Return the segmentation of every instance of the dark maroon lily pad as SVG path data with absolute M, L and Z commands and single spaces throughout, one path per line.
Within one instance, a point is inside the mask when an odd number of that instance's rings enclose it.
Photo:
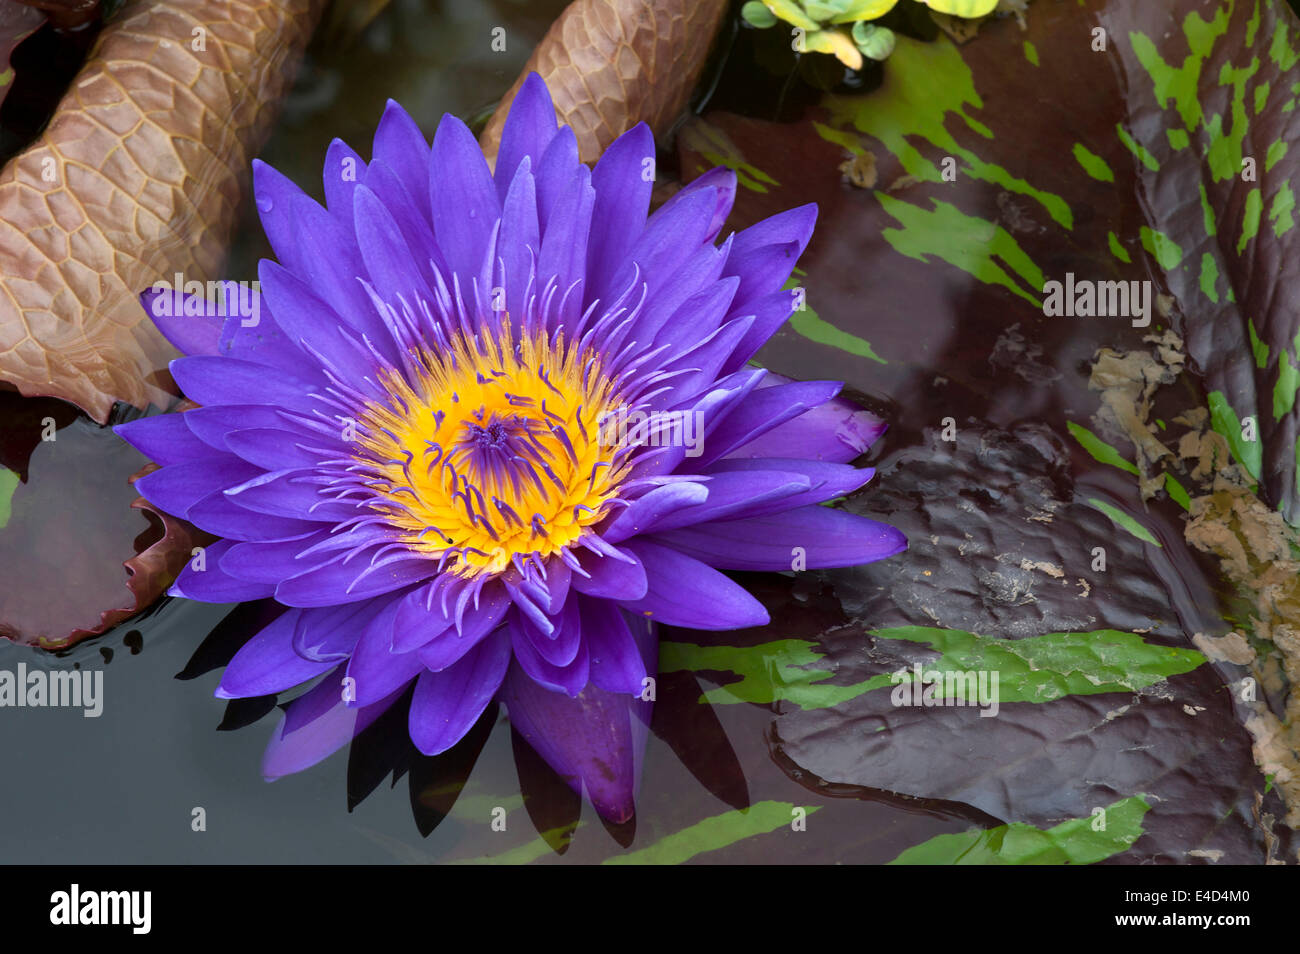
M 19 643 L 58 650 L 97 634 L 148 608 L 163 592 L 191 556 L 192 549 L 209 540 L 192 527 L 156 510 L 134 492 L 131 483 L 148 461 L 105 428 L 99 427 L 60 401 L 23 398 L 9 391 L 0 395 L 0 413 L 6 422 L 0 447 L 1 474 L 10 474 L 11 494 L 2 510 L 8 517 L 0 531 L 0 564 L 6 584 L 0 590 L 0 635 Z
M 15 0 L 0 0 L 0 103 L 2 103 L 13 83 L 14 74 L 9 61 L 15 47 L 34 32 L 45 21 L 45 14 L 31 6 L 20 3 Z
M 1212 583 L 1200 566 L 1179 554 L 1181 531 L 1175 520 L 1154 512 L 1143 516 L 1161 546 L 1118 532 L 1108 519 L 1081 499 L 1110 495 L 1111 486 L 1070 484 L 1063 451 L 1044 428 L 1028 425 L 1013 433 L 970 428 L 940 462 L 931 447 L 913 447 L 893 455 L 881 469 L 882 483 L 866 504 L 871 513 L 889 513 L 913 542 L 909 562 L 828 575 L 856 623 L 820 638 L 833 685 L 852 685 L 873 675 L 933 665 L 938 653 L 914 643 L 871 635 L 890 626 L 923 625 L 1027 639 L 1049 632 L 1092 633 L 1105 629 L 1139 634 L 1148 645 L 1186 650 L 1186 633 L 1207 631 L 1217 621 L 1203 609 Z M 1043 702 L 1004 702 L 994 717 L 984 719 L 974 707 L 895 707 L 888 689 L 868 692 L 835 706 L 782 712 L 774 728 L 781 749 L 795 764 L 823 779 L 968 804 L 1002 821 L 1023 821 L 1045 828 L 1135 793 L 1155 796 L 1128 861 L 1187 862 L 1203 856 L 1236 863 L 1255 863 L 1268 855 L 1268 833 L 1256 820 L 1253 807 L 1267 786 L 1252 758 L 1245 720 L 1221 674 L 1193 658 L 1191 670 L 1126 691 L 1074 694 Z M 1106 550 L 1106 571 L 1092 569 L 1096 547 Z M 942 480 L 947 495 L 925 493 L 934 480 Z M 1274 793 L 1267 802 L 1274 815 L 1285 814 Z

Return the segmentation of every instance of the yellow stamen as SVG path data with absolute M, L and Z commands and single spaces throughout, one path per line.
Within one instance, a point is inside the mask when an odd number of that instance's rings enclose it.
M 393 370 L 382 373 L 382 382 L 391 397 L 387 404 L 371 404 L 361 415 L 358 459 L 372 474 L 377 495 L 373 504 L 402 532 L 411 549 L 436 556 L 452 550 L 448 568 L 459 575 L 496 574 L 510 567 L 514 555 L 548 557 L 573 544 L 587 527 L 602 518 L 630 464 L 614 461 L 614 446 L 602 442 L 601 419 L 620 403 L 593 352 L 581 353 L 558 332 L 552 341 L 541 332 L 526 334 L 516 345 L 507 319 L 498 335 L 487 330 L 472 339 L 457 334 L 448 353 L 420 352 L 412 382 Z

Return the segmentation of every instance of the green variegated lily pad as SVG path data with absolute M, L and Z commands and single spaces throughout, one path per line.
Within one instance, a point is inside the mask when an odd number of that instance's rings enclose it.
M 959 834 L 938 836 L 903 852 L 889 864 L 897 865 L 1010 865 L 1093 864 L 1127 851 L 1142 834 L 1142 819 L 1150 807 L 1141 796 L 1132 796 L 1102 808 L 1088 818 L 1071 819 L 1045 830 L 1019 823 Z

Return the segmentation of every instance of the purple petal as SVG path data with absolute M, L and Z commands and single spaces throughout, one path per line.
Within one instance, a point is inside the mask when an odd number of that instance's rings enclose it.
M 294 631 L 294 650 L 305 659 L 326 662 L 341 662 L 353 653 L 361 635 L 373 620 L 395 600 L 391 598 L 380 598 L 372 600 L 304 610 Z
M 277 369 L 315 386 L 322 386 L 325 382 L 319 362 L 312 359 L 286 333 L 273 313 L 270 302 L 262 292 L 260 286 L 251 300 L 244 300 L 245 291 L 236 291 L 241 297 L 235 314 L 225 321 L 218 348 L 219 356 L 234 358 Z M 252 302 L 257 302 L 255 314 Z
M 745 508 L 744 516 L 758 516 L 822 502 L 852 493 L 867 483 L 875 474 L 874 468 L 857 468 L 849 465 L 822 461 L 783 457 L 779 458 L 725 458 L 712 464 L 707 470 L 709 475 L 741 472 L 776 471 L 801 475 L 808 481 L 809 490 L 787 497 L 774 498 L 764 503 L 757 503 Z
M 722 457 L 730 455 L 742 446 L 776 427 L 833 398 L 843 386 L 840 382 L 826 381 L 804 381 L 757 389 L 708 433 L 703 453 L 694 464 L 704 466 Z M 788 450 L 766 454 L 761 456 L 787 456 L 802 457 L 806 455 Z M 737 456 L 760 456 L 750 454 Z
M 345 325 L 333 311 L 306 283 L 274 262 L 263 259 L 259 266 L 259 279 L 264 295 L 288 341 L 301 348 L 305 345 L 310 348 L 309 359 L 318 366 L 322 364 L 338 378 L 378 399 L 383 393 L 378 386 L 364 387 L 364 380 L 375 373 L 376 363 L 374 356 L 361 347 L 361 343 L 345 330 Z M 362 205 L 361 193 L 371 194 L 363 187 L 358 194 L 357 207 Z
M 544 688 L 533 681 L 516 662 L 510 669 L 501 693 L 514 728 L 578 794 L 584 790 L 601 816 L 617 824 L 630 819 L 634 813 L 652 704 L 634 695 L 612 693 L 590 684 L 575 698 Z M 639 621 L 633 630 L 648 674 L 654 676 L 657 651 L 657 634 L 651 625 Z
M 301 684 L 331 670 L 337 663 L 306 660 L 293 650 L 293 634 L 303 611 L 292 609 L 284 613 L 258 633 L 238 651 L 227 667 L 215 695 L 219 698 L 246 698 L 277 693 Z
M 436 561 L 414 555 L 373 569 L 368 551 L 360 551 L 353 556 L 349 553 L 321 566 L 281 582 L 276 588 L 276 599 L 284 605 L 310 607 L 326 606 L 374 597 L 429 578 L 436 573 Z
M 744 315 L 735 315 L 732 305 L 739 279 L 732 277 L 710 282 L 684 300 L 661 321 L 651 312 L 643 318 L 642 327 L 653 330 L 655 345 L 679 343 L 686 329 L 699 341 L 719 329 L 727 316 L 752 317 Z M 675 300 L 662 291 L 651 311 L 671 308 Z M 720 252 L 707 247 L 701 251 L 709 254 L 714 262 L 718 261 Z M 750 337 L 752 329 L 741 338 L 741 344 Z M 732 364 L 730 357 L 726 364 Z M 638 329 L 638 336 L 643 333 Z
M 301 435 L 292 431 L 278 428 L 249 428 L 231 432 L 226 436 L 225 444 L 235 455 L 252 464 L 270 471 L 317 468 L 325 460 L 336 458 L 341 455 L 337 451 L 312 450 L 303 445 Z
M 215 456 L 213 448 L 198 438 L 190 429 L 183 413 L 171 413 L 142 418 L 117 425 L 113 429 L 116 434 L 151 460 L 162 465 L 168 465 Z
M 547 633 L 551 632 L 553 625 L 547 615 L 550 600 L 548 593 L 538 593 L 537 584 L 530 580 L 518 580 L 508 575 L 500 578 L 514 606 L 530 618 L 539 629 Z
M 582 555 L 581 564 L 590 577 L 574 574 L 571 587 L 576 591 L 594 597 L 613 600 L 635 600 L 645 595 L 648 585 L 645 570 L 640 561 L 635 559 L 632 563 L 587 553 Z
M 187 397 L 201 405 L 263 405 L 307 409 L 312 406 L 311 395 L 313 388 L 309 383 L 284 372 L 269 374 L 265 365 L 227 357 L 197 356 L 177 359 L 170 363 L 171 374 Z
M 553 615 L 560 613 L 566 604 L 572 581 L 573 573 L 569 566 L 557 558 L 553 558 L 547 564 L 544 585 L 550 597 L 548 612 Z
M 802 247 L 794 242 L 771 245 L 749 251 L 742 257 L 734 249 L 728 259 L 724 274 L 739 277 L 740 283 L 735 296 L 738 301 L 747 301 L 760 298 L 776 292 L 782 288 L 792 272 L 802 251 Z
M 527 156 L 535 167 L 541 160 L 547 148 L 557 133 L 558 124 L 553 104 L 545 83 L 536 72 L 529 74 L 515 96 L 502 131 L 496 162 L 496 183 L 499 196 L 503 204 L 509 187 L 521 161 Z
M 402 600 L 395 599 L 363 629 L 347 668 L 347 676 L 352 679 L 350 704 L 364 707 L 377 702 L 406 686 L 425 669 L 415 654 L 393 653 L 391 648 L 395 621 Z
M 332 140 L 327 150 L 322 178 L 328 210 L 342 226 L 350 226 L 353 220 L 352 203 L 354 187 L 364 178 L 367 168 L 366 164 L 354 150 L 338 138 Z
M 199 309 L 202 314 L 186 314 L 184 303 L 185 297 L 180 289 L 163 288 L 161 283 L 139 295 L 141 304 L 155 325 L 167 340 L 185 355 L 211 355 L 217 353 L 224 321 L 222 317 L 207 313 L 207 309 Z
M 590 655 L 590 677 L 594 685 L 609 692 L 628 695 L 639 695 L 643 689 L 647 669 L 640 650 L 629 628 L 625 614 L 610 602 L 598 599 L 582 600 L 582 618 L 583 636 L 588 646 Z
M 187 517 L 191 508 L 206 497 L 259 475 L 263 472 L 251 464 L 229 455 L 208 457 L 167 466 L 140 477 L 135 483 L 135 489 L 154 505 L 173 515 Z
M 639 539 L 627 544 L 627 549 L 635 553 L 645 566 L 648 580 L 648 593 L 639 600 L 621 602 L 622 606 L 633 614 L 658 623 L 705 630 L 729 630 L 764 625 L 771 619 L 762 605 L 741 586 L 700 561 L 661 544 Z
M 446 629 L 418 651 L 419 660 L 430 671 L 439 672 L 456 663 L 478 643 L 499 626 L 512 602 L 504 587 L 499 584 L 489 583 L 479 594 L 478 608 L 467 607 L 459 631 L 454 627 Z
M 401 689 L 374 704 L 358 708 L 349 707 L 343 700 L 342 679 L 343 669 L 340 665 L 333 674 L 307 693 L 292 702 L 272 737 L 263 757 L 262 774 L 268 781 L 303 770 L 321 761 L 349 742 L 389 708 L 400 697 Z
M 390 99 L 377 128 L 373 146 L 373 160 L 383 163 L 393 170 L 415 203 L 416 210 L 423 219 L 431 221 L 431 208 L 429 196 L 429 171 L 432 155 L 429 145 L 413 118 L 397 103 Z
M 732 249 L 737 265 L 746 265 L 754 253 L 773 246 L 792 245 L 797 248 L 796 259 L 806 247 L 812 235 L 819 209 L 814 202 L 784 211 L 759 222 L 737 234 Z M 777 287 L 786 280 L 788 273 L 776 282 Z M 738 274 L 730 269 L 727 274 Z
M 433 223 L 436 240 L 446 256 L 448 266 L 465 280 L 477 273 L 493 229 L 500 215 L 500 203 L 492 177 L 480 148 L 465 124 L 447 113 L 439 124 L 433 144 L 433 161 L 430 166 Z
M 737 570 L 790 570 L 797 567 L 818 568 L 853 566 L 883 559 L 907 549 L 906 537 L 895 528 L 861 516 L 821 506 L 808 506 L 786 512 L 745 519 L 715 522 L 667 532 L 656 537 L 658 541 L 714 567 Z
M 169 595 L 210 603 L 229 603 L 265 598 L 274 592 L 274 585 L 247 581 L 233 576 L 221 566 L 222 559 L 234 545 L 232 541 L 220 540 L 204 548 L 202 570 L 195 568 L 196 558 L 189 561 L 169 590 Z
M 573 283 L 585 280 L 586 274 L 588 244 L 596 195 L 591 183 L 591 175 L 585 166 L 578 166 L 577 170 L 559 198 L 554 211 L 546 221 L 538 267 L 538 278 L 543 287 L 554 277 L 560 290 L 567 290 Z M 576 318 L 580 299 L 574 298 L 573 313 L 563 316 L 570 321 Z
M 809 491 L 811 485 L 807 477 L 801 474 L 771 470 L 760 470 L 747 472 L 719 473 L 706 480 L 707 499 L 660 512 L 651 519 L 644 521 L 637 533 L 655 533 L 696 524 L 747 515 L 751 509 L 772 505 L 778 506 L 782 502 Z M 605 535 L 615 543 L 619 539 Z
M 262 226 L 277 260 L 293 272 L 304 273 L 309 266 L 299 239 L 299 228 L 293 217 L 293 207 L 298 202 L 314 203 L 298 186 L 273 167 L 259 159 L 253 159 L 252 164 L 254 194 Z
M 241 541 L 269 541 L 282 540 L 320 530 L 320 524 L 304 520 L 267 515 L 253 512 L 236 505 L 219 490 L 201 499 L 188 510 L 186 518 L 197 527 L 215 535 Z
M 654 213 L 614 274 L 611 289 L 621 291 L 638 275 L 646 285 L 649 296 L 656 296 L 663 287 L 674 281 L 685 265 L 699 250 L 705 239 L 715 201 L 714 189 L 675 195 Z M 597 223 L 593 217 L 593 231 Z M 594 215 L 600 215 L 598 206 Z M 601 200 L 598 190 L 597 203 Z
M 695 420 L 703 422 L 704 443 L 703 448 L 707 450 L 711 445 L 713 432 L 731 415 L 744 405 L 768 372 L 761 369 L 745 369 L 721 379 L 704 395 L 692 398 L 684 404 L 667 409 L 691 412 Z M 672 473 L 684 459 L 688 448 L 685 440 L 641 454 L 631 473 L 633 479 Z M 707 456 L 693 458 L 693 467 L 702 466 L 708 462 Z
M 674 272 L 672 281 L 658 287 L 653 295 L 648 297 L 639 318 L 629 335 L 636 340 L 677 345 L 674 351 L 680 353 L 682 343 L 694 345 L 719 327 L 727 306 L 739 283 L 735 277 L 718 281 L 726 259 L 726 252 L 706 244 L 694 251 Z M 687 301 L 697 301 L 698 296 L 708 293 L 705 300 L 710 307 L 706 314 L 700 315 L 695 311 L 683 312 L 682 308 Z M 685 320 L 675 323 L 669 320 L 677 315 Z
M 418 679 L 410 713 L 409 728 L 412 740 L 425 755 L 436 755 L 450 748 L 463 738 L 492 700 L 501 684 L 510 661 L 510 640 L 504 629 L 483 640 L 460 661 L 442 672 L 424 672 Z
M 652 133 L 646 123 L 639 123 L 615 140 L 605 151 L 593 170 L 591 184 L 596 193 L 587 253 L 587 297 L 606 299 L 612 290 L 617 273 L 627 260 L 629 251 L 645 224 L 654 182 L 655 145 Z M 642 172 L 648 168 L 650 172 L 648 179 Z
M 730 373 L 744 366 L 787 320 L 793 311 L 794 299 L 792 290 L 779 290 L 769 294 L 734 304 L 727 317 L 753 316 L 755 322 L 737 346 L 730 359 L 723 366 L 723 373 Z
M 311 470 L 288 470 L 260 474 L 224 491 L 228 499 L 239 506 L 257 513 L 329 523 L 334 523 L 357 515 L 359 503 L 355 501 L 338 500 L 322 495 L 321 477 Z
M 651 489 L 622 510 L 600 534 L 608 542 L 615 543 L 654 529 L 670 514 L 702 504 L 708 499 L 710 491 L 704 482 L 676 481 Z M 591 591 L 578 587 L 583 592 Z
M 716 167 L 699 176 L 683 186 L 679 193 L 704 190 L 710 190 L 715 196 L 716 203 L 706 240 L 711 241 L 716 238 L 733 206 L 737 187 L 737 175 L 733 170 L 723 167 Z
M 551 664 L 540 652 L 538 644 L 546 636 L 531 636 L 525 631 L 526 617 L 517 614 L 515 620 L 508 626 L 515 660 L 531 679 L 549 690 L 562 692 L 571 697 L 576 697 L 589 682 L 589 656 L 587 648 L 580 640 L 576 641 L 576 655 L 564 665 Z
M 369 337 L 371 344 L 394 363 L 397 356 L 390 337 L 359 279 L 366 273 L 353 229 L 308 198 L 291 200 L 299 263 L 297 267 L 281 260 L 288 270 L 309 285 L 354 332 Z
M 445 613 L 442 607 L 442 592 L 451 580 L 450 574 L 443 573 L 429 583 L 415 589 L 400 602 L 394 622 L 390 650 L 398 654 L 410 653 L 425 645 L 450 627 L 454 627 L 454 606 L 449 607 Z
M 721 369 L 753 324 L 752 316 L 730 320 L 700 342 L 666 365 L 666 370 L 688 370 L 688 373 L 674 379 L 674 392 L 682 400 L 694 395 L 712 386 L 717 380 Z
M 518 172 L 510 183 L 503 203 L 497 247 L 497 256 L 504 270 L 505 306 L 510 315 L 522 317 L 525 313 L 526 295 L 537 294 L 538 288 L 529 288 L 529 278 L 536 265 L 538 250 L 541 243 L 536 200 L 535 180 L 530 171 L 531 159 L 525 156 Z
M 293 426 L 281 411 L 273 407 L 250 405 L 232 405 L 194 408 L 184 412 L 184 417 L 191 431 L 205 443 L 220 451 L 228 450 L 226 436 L 234 431 L 261 427 L 280 428 Z
M 534 166 L 537 186 L 539 218 L 545 235 L 552 217 L 564 211 L 560 198 L 573 182 L 575 169 L 586 170 L 579 162 L 576 139 L 571 128 L 566 126 L 561 128 Z M 585 273 L 585 255 L 580 267 Z M 590 183 L 589 173 L 584 181 Z M 584 251 L 586 246 L 584 233 Z M 594 189 L 592 197 L 594 203 Z
M 354 205 L 354 219 L 357 241 L 372 285 L 382 300 L 393 303 L 399 295 L 406 301 L 432 300 L 433 296 L 419 263 L 392 213 L 368 186 L 362 185 L 355 190 Z
M 435 241 L 432 221 L 426 212 L 422 212 L 406 186 L 386 163 L 376 160 L 368 168 L 364 182 L 391 216 L 402 239 L 418 267 L 418 273 L 431 288 L 434 284 L 433 269 L 437 268 L 442 275 L 448 272 L 445 260 Z M 426 169 L 423 175 L 424 184 L 421 188 L 427 195 L 428 187 L 428 173 Z M 381 297 L 389 297 L 384 289 L 378 287 Z M 349 229 L 355 224 L 355 216 L 349 220 Z
M 883 420 L 843 398 L 833 398 L 759 433 L 724 453 L 731 458 L 764 458 L 782 456 L 841 463 L 852 461 L 864 453 L 888 428 Z
M 741 283 L 736 300 L 743 302 L 775 292 L 785 283 L 811 237 L 818 213 L 816 204 L 809 204 L 782 212 L 758 223 L 736 234 L 724 274 L 739 276 Z
M 285 540 L 269 542 L 243 542 L 235 544 L 222 558 L 222 568 L 231 575 L 239 579 L 273 584 L 302 572 L 309 567 L 323 561 L 325 557 L 314 560 L 309 557 L 299 559 L 299 555 L 304 549 L 329 537 L 329 531 L 322 529 L 315 532 L 295 536 Z
M 560 612 L 552 616 L 554 628 L 550 634 L 545 634 L 530 623 L 527 618 L 517 614 L 512 624 L 529 642 L 540 657 L 552 666 L 567 667 L 576 659 L 583 641 L 579 599 L 574 599 L 567 602 Z M 577 690 L 586 683 L 585 675 Z

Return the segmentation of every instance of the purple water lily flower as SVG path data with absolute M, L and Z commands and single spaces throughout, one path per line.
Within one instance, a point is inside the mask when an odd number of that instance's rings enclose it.
M 859 488 L 874 472 L 849 465 L 884 429 L 879 419 L 837 398 L 839 382 L 787 382 L 746 364 L 791 313 L 793 294 L 783 287 L 813 231 L 815 206 L 798 207 L 715 243 L 735 196 L 735 174 L 718 168 L 692 181 L 649 217 L 655 150 L 651 132 L 641 124 L 614 142 L 593 170 L 580 163 L 573 133 L 559 127 L 546 85 L 535 74 L 523 85 L 510 113 L 493 174 L 467 126 L 448 114 L 430 147 L 409 115 L 391 102 L 377 129 L 370 163 L 336 139 L 324 164 L 325 209 L 264 163 L 255 164 L 255 199 L 278 262 L 261 261 L 258 307 L 217 315 L 201 301 L 157 289 L 142 297 L 164 335 L 187 355 L 171 363 L 171 374 L 198 408 L 121 425 L 117 432 L 161 466 L 135 485 L 149 501 L 222 538 L 181 574 L 171 593 L 211 603 L 271 598 L 289 608 L 237 652 L 216 693 L 223 698 L 259 696 L 322 680 L 289 705 L 263 762 L 268 778 L 299 771 L 347 743 L 414 684 L 408 731 L 421 752 L 439 754 L 460 741 L 495 697 L 535 749 L 609 820 L 630 818 L 653 693 L 657 623 L 719 631 L 765 624 L 765 608 L 722 571 L 851 566 L 896 554 L 907 546 L 899 530 L 819 504 Z

